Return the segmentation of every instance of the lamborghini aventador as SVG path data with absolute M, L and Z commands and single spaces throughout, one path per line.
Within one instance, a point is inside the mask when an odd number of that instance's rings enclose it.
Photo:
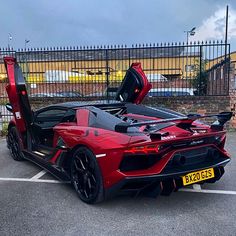
M 20 67 L 15 58 L 7 56 L 4 60 L 8 78 L 8 84 L 6 88 L 10 103 L 6 105 L 7 109 L 12 112 L 13 118 L 10 122 L 8 127 L 7 144 L 14 159 L 18 161 L 27 159 L 41 166 L 61 180 L 70 181 L 81 200 L 87 203 L 97 203 L 115 194 L 122 193 L 135 195 L 143 194 L 154 197 L 159 194 L 168 195 L 182 187 L 197 183 L 212 183 L 221 178 L 224 172 L 224 167 L 230 160 L 229 154 L 225 151 L 224 146 L 227 135 L 223 125 L 233 116 L 229 111 L 209 116 L 217 121 L 209 125 L 204 124 L 200 119 L 208 117 L 195 114 L 184 115 L 174 111 L 162 108 L 155 108 L 144 106 L 140 104 L 151 88 L 150 84 L 141 67 L 140 63 L 133 63 L 127 72 L 119 88 L 113 101 L 78 102 L 79 101 L 56 104 L 32 111 L 28 97 L 24 78 Z

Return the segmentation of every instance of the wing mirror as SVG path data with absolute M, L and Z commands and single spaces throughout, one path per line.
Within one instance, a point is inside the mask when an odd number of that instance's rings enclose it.
M 6 107 L 6 108 L 9 112 L 13 113 L 12 105 L 8 103 L 7 103 L 5 107 Z

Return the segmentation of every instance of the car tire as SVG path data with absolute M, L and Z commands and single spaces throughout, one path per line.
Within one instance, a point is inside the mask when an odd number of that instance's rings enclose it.
M 9 127 L 11 128 L 8 130 L 7 142 L 7 145 L 11 153 L 12 158 L 17 161 L 23 161 L 24 159 L 24 154 L 23 154 L 21 149 L 20 138 L 17 128 L 14 126 L 13 127 Z
M 91 204 L 97 203 L 104 200 L 104 192 L 103 181 L 100 169 L 95 156 L 92 151 L 85 147 L 79 147 L 74 151 L 71 162 L 71 181 L 74 187 L 76 192 L 81 200 L 86 203 Z

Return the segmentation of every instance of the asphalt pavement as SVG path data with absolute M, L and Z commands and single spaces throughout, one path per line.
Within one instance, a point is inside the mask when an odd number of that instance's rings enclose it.
M 130 197 L 116 197 L 108 201 L 95 205 L 88 205 L 80 201 L 70 184 L 62 183 L 47 173 L 37 166 L 27 161 L 17 162 L 11 158 L 4 139 L 0 139 L 0 236 L 11 235 L 107 235 L 214 235 L 236 235 L 236 133 L 229 133 L 226 148 L 232 155 L 232 161 L 227 165 L 225 174 L 220 181 L 213 184 L 196 185 L 192 188 L 184 189 L 168 197 L 160 196 L 154 199 L 143 197 L 134 198 Z

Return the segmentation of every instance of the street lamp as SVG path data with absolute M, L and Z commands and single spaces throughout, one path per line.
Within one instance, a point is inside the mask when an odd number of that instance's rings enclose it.
M 26 73 L 25 71 L 25 76 L 27 79 L 29 70 L 28 66 L 26 54 L 26 50 L 27 44 L 31 41 L 29 39 L 25 39 L 25 48 L 24 55 L 25 59 L 24 57 L 25 61 L 26 69 L 25 68 Z
M 13 38 L 11 34 L 9 32 L 8 37 L 8 49 L 10 52 L 10 42 L 12 39 Z
M 31 41 L 29 39 L 25 39 L 25 51 L 26 49 L 27 44 Z
M 189 66 L 189 62 L 188 58 L 189 59 L 188 55 L 189 51 L 189 47 L 188 43 L 189 39 L 189 36 L 193 36 L 195 35 L 195 31 L 196 27 L 194 27 L 190 30 L 187 31 L 183 31 L 186 33 L 187 39 L 186 50 L 187 48 L 186 55 L 186 65 L 185 63 L 186 71 L 187 71 L 188 71 L 188 67 L 191 65 L 191 61 L 190 59 L 190 64 Z M 186 72 L 186 76 L 187 76 L 187 72 Z
M 187 39 L 187 43 L 188 45 L 189 36 L 194 36 L 195 34 L 196 27 L 193 27 L 192 29 L 188 31 L 183 31 L 186 33 Z

